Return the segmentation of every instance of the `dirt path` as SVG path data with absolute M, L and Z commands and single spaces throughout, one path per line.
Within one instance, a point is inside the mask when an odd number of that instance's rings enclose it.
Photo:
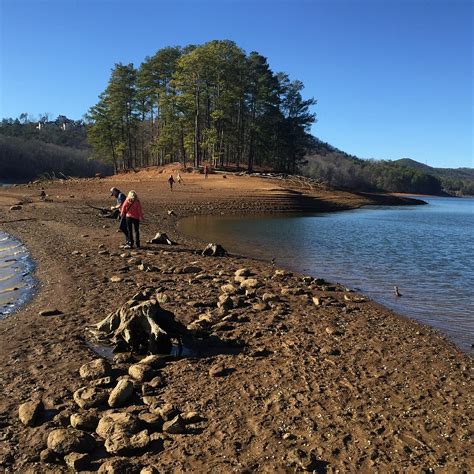
M 165 175 L 139 174 L 116 180 L 95 180 L 46 186 L 47 202 L 39 200 L 39 186 L 14 188 L 0 191 L 0 218 L 2 229 L 22 239 L 32 252 L 40 285 L 34 299 L 20 311 L 0 322 L 0 468 L 8 472 L 68 472 L 63 458 L 49 459 L 45 452 L 48 434 L 54 429 L 69 424 L 69 414 L 80 411 L 71 394 L 85 383 L 78 375 L 79 366 L 98 357 L 89 347 L 90 336 L 85 326 L 102 320 L 141 288 L 150 287 L 167 295 L 168 302 L 161 304 L 187 326 L 205 315 L 210 325 L 191 342 L 192 357 L 174 359 L 156 373 L 161 382 L 147 399 L 145 382 L 135 382 L 133 399 L 123 410 L 140 417 L 169 402 L 184 413 L 197 412 L 201 420 L 188 425 L 183 434 L 169 434 L 147 425 L 148 436 L 154 439 L 145 447 L 110 456 L 97 435 L 98 447 L 90 453 L 86 470 L 96 470 L 106 461 L 123 462 L 108 472 L 139 472 L 143 466 L 153 466 L 161 472 L 289 472 L 308 470 L 327 472 L 468 472 L 472 461 L 472 360 L 432 330 L 400 317 L 339 287 L 295 274 L 275 271 L 270 264 L 233 256 L 214 258 L 200 256 L 201 242 L 190 241 L 176 233 L 175 218 L 166 212 L 172 209 L 178 218 L 193 214 L 344 209 L 393 199 L 318 190 L 310 194 L 281 182 L 248 177 L 211 175 L 207 181 L 200 175 L 184 175 L 184 184 L 169 192 Z M 180 245 L 170 247 L 146 245 L 140 251 L 124 252 L 118 249 L 122 238 L 116 231 L 116 222 L 100 218 L 85 203 L 102 206 L 110 204 L 108 189 L 114 184 L 125 191 L 133 187 L 141 198 L 148 223 L 142 227 L 143 242 L 162 230 Z M 237 292 L 231 309 L 216 308 L 222 284 L 235 284 L 234 272 L 247 267 L 259 284 L 255 295 Z M 47 408 L 32 428 L 24 426 L 18 419 L 18 404 L 40 397 Z M 57 307 L 63 314 L 55 316 L 39 316 L 40 310 Z M 117 376 L 126 374 L 130 362 L 113 365 Z M 152 273 L 139 270 L 136 259 L 157 268 Z M 183 273 L 184 266 L 201 267 L 197 273 Z M 17 200 L 24 203 L 20 211 L 8 211 Z M 121 282 L 111 283 L 110 277 L 119 275 Z M 312 297 L 322 297 L 320 305 L 315 305 Z

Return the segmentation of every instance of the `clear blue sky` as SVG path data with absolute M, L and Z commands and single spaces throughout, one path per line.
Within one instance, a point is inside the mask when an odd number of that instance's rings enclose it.
M 231 39 L 248 52 L 255 50 L 267 57 L 273 71 L 286 71 L 292 79 L 301 79 L 306 86 L 305 95 L 316 97 L 318 121 L 312 129 L 315 135 L 341 149 L 364 158 L 395 159 L 409 157 L 434 166 L 446 167 L 473 166 L 473 56 L 472 51 L 473 8 L 471 0 L 255 0 L 251 1 L 155 0 L 0 0 L 0 117 L 17 117 L 22 111 L 37 116 L 41 113 L 62 114 L 77 120 L 93 105 L 106 86 L 111 69 L 116 62 L 140 64 L 145 57 L 168 45 L 200 44 L 213 39 Z

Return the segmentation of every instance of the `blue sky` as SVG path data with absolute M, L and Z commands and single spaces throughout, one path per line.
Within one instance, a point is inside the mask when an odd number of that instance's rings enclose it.
M 106 86 L 111 69 L 116 62 L 140 64 L 145 57 L 168 45 L 200 44 L 213 39 L 231 39 L 248 52 L 255 50 L 267 57 L 273 71 L 283 71 L 306 84 L 305 95 L 316 97 L 318 122 L 312 128 L 316 136 L 347 152 L 366 158 L 393 159 L 409 157 L 433 166 L 447 167 L 474 166 L 473 149 L 473 53 L 472 49 L 473 9 L 471 0 L 260 0 L 248 1 L 226 0 L 215 1 L 189 0 L 184 1 L 100 0 L 0 0 L 0 117 L 16 117 L 24 111 L 37 117 L 40 113 L 61 114 L 78 119 L 93 105 Z

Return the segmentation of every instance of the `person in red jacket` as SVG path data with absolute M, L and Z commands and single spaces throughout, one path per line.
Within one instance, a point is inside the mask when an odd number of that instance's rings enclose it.
M 135 239 L 136 247 L 140 249 L 140 240 L 139 227 L 140 221 L 144 220 L 141 204 L 135 191 L 130 191 L 126 199 L 121 208 L 121 217 L 125 217 L 127 225 L 129 241 L 127 243 L 123 248 L 133 248 L 134 244 L 133 229 L 135 230 Z

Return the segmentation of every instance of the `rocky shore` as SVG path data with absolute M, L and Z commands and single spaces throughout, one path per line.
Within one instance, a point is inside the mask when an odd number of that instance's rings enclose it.
M 350 209 L 373 203 L 401 203 L 394 197 L 359 195 L 322 189 L 310 189 L 280 180 L 213 174 L 206 180 L 200 175 L 184 174 L 184 184 L 169 192 L 164 174 L 135 174 L 116 179 L 43 184 L 46 196 L 41 197 L 41 184 L 0 190 L 0 219 L 2 229 L 24 241 L 36 262 L 37 293 L 30 303 L 0 323 L 0 470 L 7 472 L 51 472 L 94 471 L 114 473 L 193 472 L 470 472 L 473 457 L 472 436 L 472 360 L 433 330 L 403 318 L 341 286 L 312 276 L 294 274 L 266 263 L 230 254 L 218 257 L 201 255 L 206 242 L 192 241 L 177 233 L 175 223 L 181 217 L 198 214 Z M 119 346 L 114 354 L 96 340 L 92 328 L 109 315 L 136 305 L 170 314 L 177 326 L 171 356 L 134 354 Z M 147 219 L 142 228 L 142 243 L 153 238 L 157 232 L 165 232 L 176 245 L 146 243 L 140 250 L 121 250 L 115 221 L 98 217 L 98 211 L 87 205 L 105 207 L 111 204 L 108 191 L 111 186 L 138 191 Z

